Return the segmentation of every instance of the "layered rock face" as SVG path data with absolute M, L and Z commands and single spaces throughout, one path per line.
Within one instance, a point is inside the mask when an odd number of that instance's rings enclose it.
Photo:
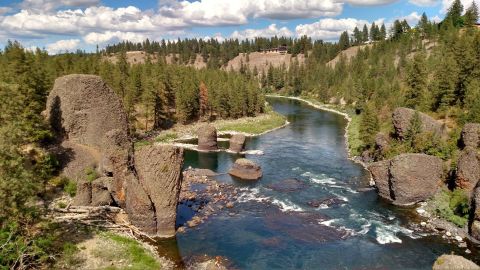
M 462 152 L 459 157 L 457 163 L 457 168 L 455 182 L 455 187 L 461 188 L 465 190 L 467 194 L 471 194 L 478 182 L 480 177 L 480 166 L 479 157 L 475 148 L 471 147 L 466 147 Z
M 77 181 L 77 195 L 74 199 L 74 204 L 92 206 L 117 205 L 126 209 L 131 223 L 152 236 L 173 236 L 175 232 L 176 205 L 179 194 L 183 161 L 183 151 L 172 147 L 147 146 L 136 153 L 129 133 L 127 117 L 120 100 L 110 88 L 98 76 L 88 75 L 68 75 L 57 79 L 47 101 L 46 117 L 60 140 L 58 149 L 64 168 L 63 173 L 68 177 Z M 99 178 L 92 180 L 86 178 L 85 172 L 86 168 L 96 168 Z
M 397 205 L 407 205 L 423 201 L 433 196 L 441 185 L 443 174 L 443 169 L 442 160 L 436 157 L 423 154 L 402 154 L 390 160 L 377 162 L 370 165 L 369 168 L 374 179 L 380 196 Z
M 442 124 L 431 117 L 423 113 L 407 108 L 400 107 L 395 109 L 392 115 L 392 119 L 395 130 L 395 133 L 398 138 L 403 139 L 409 130 L 412 120 L 416 112 L 418 113 L 421 122 L 421 126 L 422 132 L 432 133 L 440 136 L 444 136 L 444 128 Z
M 473 192 L 473 197 L 472 201 L 473 205 L 471 207 L 472 214 L 471 215 L 472 219 L 470 221 L 470 226 L 469 231 L 471 236 L 476 239 L 480 241 L 480 186 L 478 183 L 477 185 Z
M 480 266 L 479 266 L 473 262 L 461 256 L 455 255 L 449 255 L 443 254 L 445 255 L 440 256 L 435 262 L 432 268 L 434 270 L 451 270 L 453 269 L 458 270 L 476 270 L 480 269 Z
M 461 137 L 462 143 L 465 147 L 471 147 L 476 148 L 479 146 L 480 142 L 480 124 L 476 123 L 467 123 L 463 128 L 461 133 Z
M 248 180 L 257 180 L 261 178 L 263 174 L 261 167 L 254 162 L 250 160 L 243 158 L 239 158 L 241 159 L 237 159 L 228 173 L 231 175 L 241 179 Z
M 213 151 L 218 150 L 217 141 L 217 132 L 215 127 L 211 125 L 207 124 L 199 128 L 198 132 L 198 148 L 199 150 L 208 151 Z
M 233 152 L 239 153 L 239 152 L 243 151 L 246 138 L 245 135 L 241 134 L 235 134 L 230 138 L 229 143 L 229 150 Z

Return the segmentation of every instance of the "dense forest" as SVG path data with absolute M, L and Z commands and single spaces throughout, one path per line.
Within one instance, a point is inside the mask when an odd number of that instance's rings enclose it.
M 265 110 L 263 93 L 277 93 L 307 97 L 327 103 L 339 103 L 340 98 L 344 100 L 359 122 L 359 144 L 354 146 L 354 154 L 366 152 L 374 155 L 374 137 L 380 131 L 388 133 L 392 130 L 390 118 L 392 110 L 400 106 L 410 107 L 431 114 L 445 123 L 451 132 L 448 140 L 413 131 L 407 140 L 395 142 L 388 156 L 403 152 L 422 152 L 440 156 L 445 160 L 454 158 L 457 141 L 462 124 L 468 122 L 480 122 L 480 30 L 474 26 L 478 20 L 478 11 L 475 4 L 464 12 L 461 2 L 457 0 L 452 5 L 443 21 L 439 23 L 430 22 L 424 13 L 418 25 L 412 27 L 405 21 L 395 21 L 391 29 L 373 24 L 341 35 L 339 42 L 334 44 L 308 38 L 258 38 L 254 40 L 228 40 L 224 41 L 193 39 L 155 42 L 147 40 L 142 43 L 121 42 L 94 53 L 78 52 L 52 56 L 41 50 L 27 51 L 17 42 L 9 42 L 0 55 L 0 194 L 0 265 L 33 268 L 52 261 L 59 247 L 55 246 L 55 229 L 42 215 L 37 205 L 55 174 L 59 162 L 44 148 L 53 138 L 41 115 L 45 107 L 46 98 L 56 77 L 74 73 L 96 74 L 101 76 L 123 100 L 134 132 L 139 133 L 168 128 L 173 124 L 220 118 L 235 118 L 257 115 Z M 265 72 L 243 68 L 237 73 L 218 70 L 238 54 L 258 51 L 286 44 L 290 53 L 294 55 L 304 53 L 307 57 L 305 64 L 294 63 L 289 67 L 271 67 Z M 342 56 L 335 66 L 325 65 L 344 49 L 362 45 L 362 49 L 351 60 Z M 144 64 L 128 64 L 126 51 L 140 50 L 148 53 Z M 206 69 L 199 70 L 181 65 L 193 61 L 199 53 L 208 64 Z M 169 65 L 163 60 L 152 62 L 148 55 L 156 53 L 163 56 L 176 54 L 177 64 Z M 114 53 L 117 58 L 116 64 L 105 60 L 104 55 Z

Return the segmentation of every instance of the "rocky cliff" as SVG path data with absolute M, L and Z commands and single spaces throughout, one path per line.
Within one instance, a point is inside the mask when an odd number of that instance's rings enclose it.
M 58 139 L 56 150 L 62 162 L 64 175 L 77 182 L 77 193 L 74 203 L 78 205 L 117 205 L 126 209 L 131 223 L 150 235 L 164 237 L 173 236 L 175 232 L 176 205 L 181 184 L 181 169 L 183 165 L 183 151 L 174 147 L 162 146 L 147 146 L 136 152 L 129 133 L 127 117 L 121 101 L 100 77 L 91 75 L 75 75 L 59 77 L 48 97 L 45 115 Z

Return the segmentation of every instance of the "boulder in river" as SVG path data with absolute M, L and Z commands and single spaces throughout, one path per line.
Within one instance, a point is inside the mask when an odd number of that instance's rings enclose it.
M 408 205 L 423 201 L 433 196 L 437 191 L 441 185 L 443 177 L 443 164 L 440 158 L 423 154 L 401 154 L 389 161 L 383 161 L 372 164 L 369 169 L 375 182 L 380 196 L 390 201 L 396 205 Z
M 242 151 L 244 148 L 245 141 L 246 139 L 245 135 L 241 134 L 233 134 L 229 141 L 229 149 L 230 151 L 238 153 Z
M 272 184 L 268 185 L 268 187 L 274 190 L 281 192 L 291 192 L 296 191 L 302 189 L 306 187 L 306 185 L 304 182 L 294 178 L 289 178 L 291 179 L 287 179 L 280 181 L 276 182 Z
M 444 136 L 444 128 L 442 124 L 433 118 L 424 113 L 407 108 L 400 107 L 395 109 L 392 115 L 392 120 L 394 127 L 396 136 L 401 139 L 404 139 L 410 128 L 411 123 L 415 113 L 418 113 L 420 119 L 421 125 L 421 132 L 425 132 L 440 136 Z
M 252 161 L 244 158 L 239 158 L 241 159 L 237 159 L 228 173 L 231 175 L 244 180 L 257 180 L 261 178 L 263 174 L 261 167 L 259 165 Z
M 457 164 L 457 168 L 455 182 L 455 186 L 464 189 L 466 193 L 470 195 L 477 184 L 480 178 L 480 167 L 479 156 L 476 151 L 473 147 L 467 146 L 461 153 L 458 159 Z
M 479 146 L 480 142 L 480 124 L 478 123 L 468 123 L 464 125 L 464 126 L 461 133 L 461 140 L 464 147 L 471 147 L 476 148 Z
M 199 150 L 208 151 L 213 151 L 218 150 L 217 141 L 217 132 L 216 128 L 212 125 L 206 124 L 207 125 L 202 125 L 198 130 L 198 148 Z
M 451 269 L 460 270 L 475 270 L 480 269 L 480 266 L 479 266 L 473 262 L 461 256 L 455 255 L 450 255 L 444 254 L 439 257 L 435 262 L 432 268 L 434 270 L 453 270 Z

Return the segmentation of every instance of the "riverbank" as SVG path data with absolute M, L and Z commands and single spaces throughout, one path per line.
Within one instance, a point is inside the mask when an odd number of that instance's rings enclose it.
M 285 117 L 269 108 L 266 113 L 253 117 L 247 117 L 236 119 L 223 119 L 214 121 L 207 123 L 214 126 L 217 130 L 219 136 L 241 133 L 248 137 L 253 137 L 262 135 L 284 127 L 289 124 Z M 136 146 L 148 145 L 152 143 L 165 144 L 170 144 L 178 142 L 197 138 L 197 131 L 206 122 L 197 122 L 192 124 L 184 125 L 178 124 L 169 129 L 160 132 L 151 140 L 144 140 L 136 142 Z

